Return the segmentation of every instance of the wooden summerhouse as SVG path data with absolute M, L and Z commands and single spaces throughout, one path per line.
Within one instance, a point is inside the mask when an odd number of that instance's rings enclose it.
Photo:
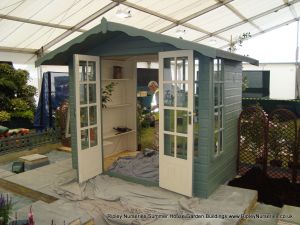
M 119 151 L 129 150 L 136 151 L 137 147 L 136 120 L 136 72 L 137 62 L 145 60 L 157 61 L 159 65 L 159 179 L 158 186 L 188 196 L 196 196 L 207 197 L 221 184 L 235 176 L 236 172 L 237 142 L 237 127 L 238 117 L 241 110 L 242 82 L 242 62 L 248 62 L 258 66 L 258 60 L 192 42 L 142 30 L 102 19 L 101 24 L 84 33 L 53 51 L 42 56 L 36 62 L 36 66 L 45 65 L 68 65 L 70 78 L 69 89 L 72 152 L 73 166 L 78 172 L 78 181 L 82 182 L 99 174 L 103 173 L 103 161 L 105 157 Z M 111 102 L 104 108 L 101 105 L 101 88 L 112 82 L 116 83 Z M 124 126 L 130 128 L 127 132 L 117 133 L 113 128 L 118 126 Z M 112 73 L 121 68 L 121 75 Z

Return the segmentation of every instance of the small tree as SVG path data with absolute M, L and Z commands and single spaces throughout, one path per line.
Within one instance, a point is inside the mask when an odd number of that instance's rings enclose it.
M 13 117 L 25 118 L 28 119 L 33 120 L 35 108 L 35 101 L 34 97 L 36 93 L 36 89 L 33 85 L 28 85 L 29 78 L 29 74 L 27 70 L 16 69 L 12 66 L 7 64 L 0 64 L 0 110 L 1 114 L 6 116 L 0 117 L 0 122 L 6 121 Z

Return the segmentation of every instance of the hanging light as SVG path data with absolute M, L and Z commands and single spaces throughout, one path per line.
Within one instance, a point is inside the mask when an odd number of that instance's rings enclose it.
M 182 28 L 178 27 L 175 32 L 177 36 L 178 35 L 180 37 L 182 37 L 186 32 L 186 30 Z
M 132 16 L 131 13 L 129 9 L 123 9 L 119 6 L 116 12 L 116 16 L 123 19 L 126 18 L 130 18 Z

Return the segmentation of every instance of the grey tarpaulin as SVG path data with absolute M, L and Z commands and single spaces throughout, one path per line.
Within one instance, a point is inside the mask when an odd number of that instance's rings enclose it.
M 225 218 L 172 218 L 170 215 L 204 215 L 242 214 L 256 196 L 256 191 L 242 189 L 233 187 L 221 186 L 209 199 L 187 198 L 181 195 L 156 187 L 148 187 L 104 175 L 100 175 L 82 184 L 79 184 L 73 181 L 69 181 L 65 183 L 58 184 L 55 189 L 56 193 L 68 200 L 75 201 L 83 209 L 97 218 L 96 224 L 107 224 L 111 225 L 122 224 L 152 224 L 157 225 L 161 224 L 168 225 L 178 224 L 191 225 L 207 225 L 211 224 L 228 225 L 237 224 L 238 218 L 233 219 Z M 150 215 L 149 217 L 143 218 L 125 218 L 124 215 Z M 164 215 L 168 218 L 155 218 L 155 215 Z M 123 215 L 123 217 L 117 217 L 114 215 Z
M 157 151 L 148 149 L 144 149 L 146 150 L 144 152 L 140 152 L 134 157 L 128 156 L 130 157 L 122 157 L 117 160 L 113 164 L 109 169 L 109 171 L 141 179 L 149 181 L 159 182 L 159 155 Z

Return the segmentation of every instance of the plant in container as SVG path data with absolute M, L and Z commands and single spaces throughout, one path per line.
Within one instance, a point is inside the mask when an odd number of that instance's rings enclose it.
M 102 108 L 106 108 L 108 106 L 106 105 L 109 101 L 113 101 L 111 99 L 112 93 L 114 89 L 114 88 L 117 84 L 116 82 L 112 82 L 108 84 L 107 84 L 102 91 Z

